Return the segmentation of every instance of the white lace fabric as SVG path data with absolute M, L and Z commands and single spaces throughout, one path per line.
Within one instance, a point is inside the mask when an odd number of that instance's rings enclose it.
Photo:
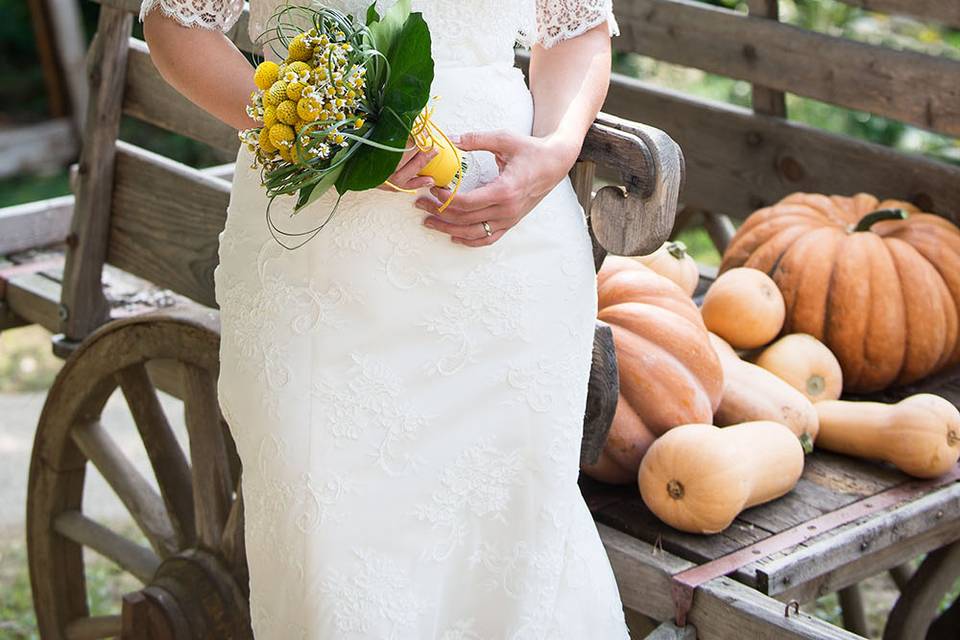
M 152 9 L 158 9 L 164 14 L 174 19 L 181 24 L 188 27 L 197 27 L 226 32 L 232 28 L 241 16 L 244 6 L 243 0 L 142 0 L 140 11 L 141 22 Z

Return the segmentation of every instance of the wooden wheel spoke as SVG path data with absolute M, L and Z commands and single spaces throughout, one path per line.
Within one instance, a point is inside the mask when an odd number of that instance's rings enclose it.
M 185 420 L 190 439 L 195 517 L 199 542 L 212 549 L 219 548 L 232 499 L 233 487 L 227 450 L 217 402 L 217 386 L 213 374 L 205 369 L 185 364 L 183 371 L 183 380 Z
M 117 615 L 112 616 L 103 616 L 79 618 L 69 623 L 65 630 L 66 640 L 92 640 L 118 637 L 121 632 L 121 618 Z
M 929 553 L 916 572 L 902 590 L 901 595 L 889 615 L 883 637 L 884 640 L 905 640 L 926 637 L 929 628 L 936 617 L 939 604 L 952 587 L 956 578 L 960 573 L 960 540 Z
M 72 438 L 83 453 L 97 468 L 126 507 L 157 553 L 162 557 L 167 557 L 178 550 L 174 531 L 162 499 L 124 454 L 97 420 L 83 425 L 76 425 L 72 432 Z
M 224 529 L 220 546 L 221 553 L 227 565 L 236 571 L 245 566 L 244 529 L 244 512 L 242 494 L 238 489 L 237 496 L 232 505 Z
M 117 372 L 116 376 L 136 424 L 152 466 L 164 500 L 180 539 L 182 548 L 195 542 L 196 532 L 193 509 L 193 496 L 190 466 L 171 428 L 145 366 L 141 363 L 137 363 Z
M 151 549 L 141 546 L 88 518 L 78 511 L 72 510 L 60 514 L 54 522 L 54 530 L 73 541 L 96 551 L 136 577 L 145 584 L 151 580 L 161 560 Z

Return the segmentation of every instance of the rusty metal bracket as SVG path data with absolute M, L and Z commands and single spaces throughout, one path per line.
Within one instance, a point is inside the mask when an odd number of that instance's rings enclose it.
M 10 278 L 20 275 L 35 273 L 50 268 L 64 267 L 64 257 L 61 255 L 54 258 L 48 258 L 0 267 L 0 300 L 5 299 L 7 284 Z
M 939 488 L 960 480 L 960 464 L 949 472 L 933 480 L 911 480 L 822 515 L 706 563 L 675 574 L 672 578 L 671 592 L 675 607 L 675 619 L 677 626 L 684 626 L 689 612 L 692 607 L 695 590 L 708 581 L 731 573 L 745 566 L 828 531 L 883 510 L 900 504 Z

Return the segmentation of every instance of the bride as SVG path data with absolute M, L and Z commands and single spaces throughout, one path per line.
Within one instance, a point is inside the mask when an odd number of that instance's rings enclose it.
M 346 194 L 331 222 L 296 250 L 279 243 L 264 218 L 267 200 L 250 152 L 241 146 L 214 277 L 222 329 L 219 400 L 241 455 L 252 626 L 257 640 L 495 640 L 618 640 L 629 637 L 614 573 L 578 487 L 579 456 L 597 302 L 591 240 L 568 174 L 606 95 L 610 66 L 610 37 L 618 32 L 609 0 L 412 0 L 430 27 L 436 71 L 430 95 L 439 97 L 433 118 L 479 165 L 481 184 L 438 213 L 449 192 L 417 174 L 432 156 L 419 151 L 405 153 L 389 182 L 411 193 L 387 187 Z M 140 14 L 153 59 L 162 75 L 187 98 L 238 130 L 258 125 L 244 111 L 254 85 L 252 67 L 224 33 L 237 24 L 243 0 L 144 0 Z M 296 238 L 304 235 L 329 213 L 336 195 L 332 190 L 293 217 L 291 203 L 275 200 L 270 215 L 277 227 Z M 249 31 L 256 38 L 282 0 L 251 0 Z M 529 89 L 513 58 L 516 40 L 531 48 Z M 361 17 L 371 0 L 325 0 L 324 4 Z M 377 2 L 381 14 L 392 0 Z

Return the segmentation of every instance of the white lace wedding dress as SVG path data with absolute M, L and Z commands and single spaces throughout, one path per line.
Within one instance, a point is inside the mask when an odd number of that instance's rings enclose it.
M 619 640 L 629 637 L 612 568 L 576 482 L 597 302 L 591 245 L 582 210 L 567 178 L 498 242 L 478 249 L 452 243 L 448 235 L 420 225 L 426 213 L 413 206 L 414 195 L 375 190 L 347 195 L 330 223 L 301 248 L 286 250 L 271 236 L 264 215 L 267 202 L 247 150 L 240 149 L 215 280 L 222 327 L 219 397 L 242 459 L 252 622 L 257 640 Z M 604 22 L 617 33 L 609 0 L 412 0 L 432 29 L 437 123 L 449 133 L 500 128 L 530 134 L 533 114 L 531 95 L 514 60 L 515 39 L 551 45 Z M 187 25 L 225 30 L 236 24 L 241 0 L 146 0 L 143 13 L 156 7 Z M 275 202 L 270 214 L 275 225 L 290 233 L 315 227 L 333 205 L 332 192 L 291 219 L 289 203 Z M 250 32 L 255 38 L 280 0 L 252 0 Z M 326 4 L 363 16 L 367 0 L 327 0 Z M 491 154 L 483 153 L 484 170 L 497 173 Z

